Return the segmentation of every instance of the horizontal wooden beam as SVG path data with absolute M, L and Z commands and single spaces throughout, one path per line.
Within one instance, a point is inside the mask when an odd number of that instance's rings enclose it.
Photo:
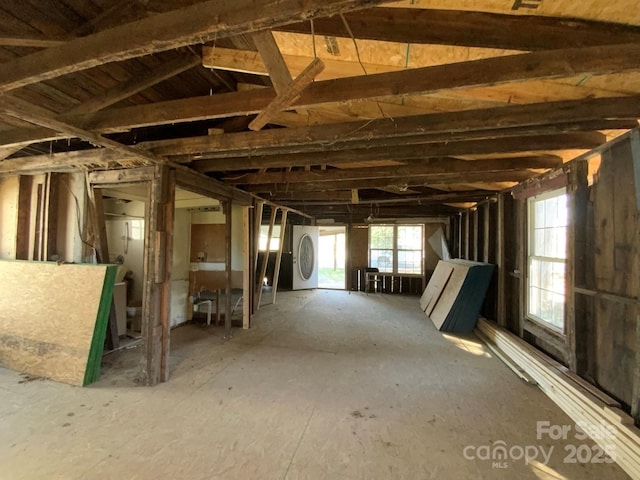
M 576 100 L 520 105 L 403 117 L 322 125 L 267 130 L 259 132 L 247 132 L 233 133 L 217 136 L 206 136 L 141 143 L 141 147 L 162 155 L 186 155 L 207 153 L 207 158 L 222 158 L 236 156 L 249 152 L 254 156 L 278 153 L 295 153 L 358 148 L 353 142 L 360 142 L 363 148 L 435 141 L 457 140 L 456 133 L 460 133 L 469 138 L 469 132 L 478 131 L 478 135 L 493 136 L 511 135 L 519 133 L 508 128 L 525 127 L 534 135 L 537 127 L 560 124 L 561 128 L 570 129 L 584 125 L 592 130 L 607 129 L 610 120 L 629 119 L 628 128 L 635 126 L 640 115 L 640 96 Z
M 202 50 L 202 63 L 204 67 L 263 76 L 270 75 L 267 66 L 258 53 L 250 50 L 241 50 L 204 46 Z M 338 78 L 360 76 L 365 73 L 370 74 L 401 70 L 405 67 L 386 65 L 374 64 L 324 58 L 325 70 L 317 75 L 316 80 L 324 80 Z M 309 63 L 314 57 L 287 54 L 282 54 L 283 59 L 290 75 L 297 76 Z
M 475 202 L 481 201 L 491 196 L 495 195 L 495 192 L 484 190 L 478 191 L 459 191 L 425 195 L 404 195 L 393 198 L 359 198 L 358 204 L 363 205 L 424 205 L 436 203 L 452 203 Z M 287 205 L 301 207 L 315 207 L 335 205 L 349 205 L 353 203 L 349 200 L 340 200 L 339 198 L 349 194 L 347 192 L 337 191 L 330 192 L 309 192 L 309 195 L 301 193 L 295 193 L 295 199 L 284 200 L 279 197 L 279 201 Z M 322 194 L 328 197 L 326 200 L 309 200 L 309 196 L 313 194 L 317 195 Z
M 104 64 L 173 49 L 186 45 L 197 44 L 223 37 L 253 32 L 296 21 L 305 20 L 316 16 L 331 15 L 354 9 L 375 5 L 381 0 L 312 0 L 301 3 L 296 0 L 237 0 L 233 2 L 221 2 L 217 0 L 210 0 L 112 28 L 28 55 L 4 63 L 0 75 L 0 92 L 5 92 L 28 85 Z
M 386 218 L 408 218 L 412 217 L 417 218 L 431 216 L 447 215 L 456 213 L 461 209 L 441 204 L 432 204 L 428 205 L 398 206 L 380 206 L 376 207 L 375 217 L 377 221 Z M 358 206 L 353 206 L 315 207 L 306 207 L 304 211 L 316 218 L 330 218 L 351 223 L 363 223 L 367 217 L 371 214 L 371 207 L 366 205 Z
M 571 18 L 525 15 L 514 15 L 467 11 L 403 8 L 376 8 L 359 12 L 345 13 L 344 17 L 355 38 L 404 43 L 452 45 L 517 50 L 546 50 L 560 48 L 636 42 L 640 39 L 640 28 L 635 26 Z M 339 15 L 314 20 L 314 33 L 318 35 L 351 37 Z M 275 27 L 281 31 L 311 34 L 310 22 L 302 22 Z
M 463 160 L 452 158 L 435 158 L 413 161 L 408 164 L 388 167 L 374 167 L 324 170 L 253 173 L 242 175 L 235 175 L 223 178 L 226 183 L 245 185 L 272 183 L 279 183 L 288 184 L 310 182 L 327 182 L 370 179 L 403 177 L 408 176 L 424 177 L 424 181 L 442 178 L 463 178 L 467 173 L 476 172 L 486 172 L 554 168 L 562 165 L 562 160 L 555 157 L 543 157 L 502 158 L 485 160 Z
M 100 149 L 80 150 L 76 151 L 14 158 L 4 160 L 0 162 L 0 175 L 17 173 L 32 174 L 46 172 L 66 172 L 104 168 L 117 168 L 128 167 L 136 164 L 136 158 L 106 149 Z
M 463 174 L 451 175 L 447 177 L 443 175 L 436 179 L 428 179 L 419 176 L 403 177 L 325 182 L 313 182 L 286 184 L 272 184 L 248 185 L 243 188 L 247 191 L 257 193 L 270 193 L 276 195 L 286 192 L 335 191 L 357 189 L 375 189 L 399 187 L 404 188 L 422 186 L 447 185 L 467 183 L 521 182 L 538 174 L 532 171 L 500 171 L 496 172 L 472 172 Z
M 331 202 L 335 201 L 339 202 L 344 201 L 349 203 L 352 195 L 348 192 L 310 192 L 304 196 L 304 200 L 314 202 Z M 302 200 L 300 195 L 297 193 L 281 193 L 276 196 L 269 197 L 272 201 L 283 204 L 292 205 L 298 200 Z
M 581 74 L 601 74 L 640 70 L 640 44 L 622 45 L 546 51 L 514 55 L 358 77 L 315 82 L 307 88 L 292 106 L 303 108 L 321 104 L 359 99 L 418 93 L 431 93 L 452 88 L 485 86 L 524 80 L 570 76 Z M 275 93 L 271 88 L 249 91 L 228 93 L 164 102 L 148 105 L 118 108 L 96 113 L 64 116 L 60 117 L 67 123 L 89 130 L 103 133 L 120 131 L 139 127 L 260 113 L 275 97 Z M 32 132 L 17 129 L 3 133 L 0 145 L 8 145 L 34 141 Z
M 250 130 L 258 131 L 268 124 L 278 113 L 288 108 L 314 80 L 317 74 L 321 72 L 324 68 L 324 63 L 319 58 L 315 58 L 289 85 L 289 86 L 276 96 L 273 100 L 248 126 Z
M 30 37 L 22 36 L 12 36 L 4 34 L 0 36 L 0 46 L 7 47 L 17 47 L 40 48 L 47 48 L 60 45 L 67 42 L 68 39 L 34 36 Z
M 288 154 L 253 157 L 248 156 L 220 159 L 194 161 L 193 165 L 196 170 L 204 172 L 241 170 L 265 168 L 283 168 L 295 166 L 330 164 L 336 165 L 346 163 L 377 160 L 405 160 L 464 155 L 489 155 L 503 153 L 574 149 L 592 149 L 606 142 L 606 136 L 596 132 L 534 136 L 518 136 L 495 139 L 444 142 L 399 146 L 392 148 L 378 148 L 336 151 L 332 152 L 316 152 L 301 154 Z

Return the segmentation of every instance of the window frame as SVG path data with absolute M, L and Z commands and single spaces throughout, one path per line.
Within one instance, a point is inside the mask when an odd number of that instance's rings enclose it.
M 368 239 L 368 265 L 372 266 L 372 251 L 392 251 L 392 267 L 390 271 L 380 270 L 381 273 L 386 273 L 399 276 L 404 275 L 408 275 L 423 276 L 425 268 L 424 262 L 425 258 L 425 228 L 423 224 L 413 224 L 409 223 L 395 224 L 379 223 L 381 224 L 373 224 L 369 226 Z M 398 231 L 399 227 L 418 227 L 421 231 L 421 235 L 420 250 L 413 249 L 399 248 L 398 243 Z M 398 271 L 398 253 L 402 251 L 405 252 L 420 252 L 420 272 L 407 272 L 403 273 Z M 376 227 L 391 227 L 393 230 L 393 239 L 391 248 L 372 248 L 372 230 Z
M 554 333 L 562 335 L 566 335 L 567 290 L 566 285 L 567 263 L 568 265 L 567 247 L 570 211 L 568 190 L 565 186 L 561 188 L 550 190 L 531 197 L 527 198 L 527 211 L 526 226 L 527 230 L 526 234 L 527 242 L 525 265 L 526 271 L 525 296 L 525 318 L 533 322 L 537 325 L 547 329 Z M 540 290 L 546 290 L 537 285 L 532 285 L 532 259 L 549 264 L 559 264 L 563 266 L 564 272 L 564 278 L 562 295 L 563 299 L 562 326 L 559 326 L 546 319 L 540 317 L 532 312 L 531 299 L 532 301 L 531 288 L 536 288 Z M 563 228 L 565 229 L 565 253 L 564 258 L 556 257 L 550 257 L 542 255 L 535 255 L 535 235 L 536 231 L 535 224 L 536 219 L 535 208 L 536 202 L 544 201 L 564 195 L 567 201 L 566 206 L 566 223 Z M 547 290 L 554 294 L 558 295 L 561 293 L 551 290 Z

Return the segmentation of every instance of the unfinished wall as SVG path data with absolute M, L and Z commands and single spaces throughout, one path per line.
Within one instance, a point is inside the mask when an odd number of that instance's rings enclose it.
M 634 180 L 640 176 L 640 136 L 637 130 L 606 146 L 602 151 L 566 164 L 563 168 L 518 186 L 513 190 L 515 199 L 508 193 L 500 195 L 498 207 L 478 207 L 483 213 L 466 212 L 458 219 L 461 242 L 456 248 L 464 252 L 468 247 L 472 259 L 474 249 L 481 247 L 477 257 L 482 260 L 485 256 L 499 264 L 499 270 L 483 314 L 490 317 L 564 364 L 574 372 L 619 400 L 640 421 L 640 313 L 640 242 L 639 189 Z M 564 332 L 551 329 L 527 317 L 526 301 L 527 263 L 527 198 L 564 186 L 567 190 L 569 213 L 567 249 Z M 489 211 L 488 230 L 479 226 L 488 224 L 482 215 Z M 468 217 L 470 227 L 465 226 Z
M 86 206 L 85 202 L 86 192 L 86 185 L 84 173 L 69 173 L 60 176 L 58 198 L 57 253 L 60 259 L 70 263 L 86 263 L 91 260 L 86 255 L 86 246 L 83 242 L 86 237 Z
M 232 205 L 232 234 L 231 238 L 232 262 L 232 270 L 237 271 L 242 271 L 243 267 L 243 212 L 242 207 L 237 205 Z M 221 210 L 217 212 L 193 212 L 191 215 L 191 225 L 204 224 L 222 225 L 216 236 L 210 239 L 210 242 L 215 243 L 224 249 L 224 233 L 225 215 Z M 212 265 L 200 265 L 204 268 L 214 270 L 224 270 L 224 258 L 218 258 L 214 262 L 206 262 Z M 221 249 L 216 247 L 216 251 Z
M 143 292 L 143 270 L 145 227 L 145 206 L 144 202 L 134 200 L 126 201 L 111 198 L 104 201 L 105 216 L 110 262 L 115 262 L 117 256 L 123 256 L 124 264 L 132 273 L 130 277 L 132 281 L 128 289 L 128 305 L 137 306 L 142 304 Z
M 640 311 L 637 300 L 640 295 L 640 225 L 637 200 L 637 187 L 634 182 L 633 156 L 630 141 L 623 141 L 604 151 L 599 168 L 594 176 L 589 199 L 587 238 L 593 239 L 593 245 L 587 248 L 587 272 L 593 273 L 587 277 L 586 288 L 596 292 L 586 303 L 583 315 L 585 319 L 591 317 L 591 322 L 585 322 L 585 327 L 591 326 L 586 335 L 588 364 L 585 373 L 606 391 L 628 404 L 632 404 L 634 378 L 639 338 L 637 332 Z M 576 318 L 579 323 L 584 318 Z
M 171 278 L 171 312 L 170 323 L 172 327 L 184 322 L 187 320 L 187 297 L 189 293 L 189 278 L 190 264 L 189 259 L 190 241 L 191 213 L 186 209 L 176 209 L 174 216 L 173 255 Z
M 16 259 L 16 238 L 18 203 L 19 181 L 19 177 L 15 176 L 14 177 L 0 178 L 0 259 Z

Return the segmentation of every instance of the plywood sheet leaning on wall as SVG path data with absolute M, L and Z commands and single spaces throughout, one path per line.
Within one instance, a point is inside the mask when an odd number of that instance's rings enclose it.
M 483 302 L 493 274 L 494 265 L 464 260 L 449 260 L 439 262 L 429 283 L 426 288 L 420 303 L 426 314 L 440 331 L 464 333 L 473 331 Z
M 84 265 L 18 261 L 0 261 L 0 366 L 78 386 L 86 385 L 98 379 L 103 348 L 117 267 L 110 265 Z

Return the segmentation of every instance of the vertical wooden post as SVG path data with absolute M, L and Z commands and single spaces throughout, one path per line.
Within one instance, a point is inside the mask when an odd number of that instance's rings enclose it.
M 271 209 L 271 213 L 269 227 L 268 231 L 266 248 L 260 270 L 260 274 L 258 278 L 257 304 L 256 309 L 259 309 L 262 294 L 263 286 L 263 280 L 266 274 L 267 268 L 270 249 L 270 244 L 271 240 L 276 216 L 278 208 L 272 205 Z M 281 234 L 282 237 L 282 231 Z M 282 238 L 281 241 L 282 244 Z
M 521 338 L 524 333 L 524 318 L 527 313 L 527 280 L 528 276 L 527 271 L 527 251 L 528 247 L 527 210 L 527 200 L 518 199 L 516 203 L 517 241 L 517 250 L 516 255 L 517 259 L 518 297 L 519 312 L 518 325 L 518 333 Z
M 565 277 L 565 331 L 567 338 L 569 355 L 568 359 L 569 367 L 573 372 L 584 373 L 588 367 L 588 331 L 585 312 L 580 309 L 576 309 L 575 286 L 586 287 L 587 231 L 587 213 L 589 196 L 588 181 L 588 164 L 586 160 L 570 163 L 569 172 L 569 183 L 567 191 L 568 212 L 567 239 L 566 253 L 567 257 Z
M 467 209 L 464 213 L 465 219 L 465 232 L 464 259 L 470 259 L 470 241 L 471 237 L 470 226 L 470 210 Z
M 143 373 L 144 384 L 151 385 L 167 380 L 169 376 L 168 362 L 170 345 L 170 281 L 172 261 L 175 184 L 175 172 L 170 172 L 166 166 L 155 166 L 147 205 L 145 219 L 146 234 L 144 262 L 142 336 L 142 340 L 145 363 Z
M 498 279 L 497 286 L 497 321 L 500 326 L 507 327 L 506 316 L 506 262 L 505 239 L 504 199 L 504 194 L 500 193 L 497 198 L 496 227 L 496 258 Z
M 482 261 L 486 263 L 490 262 L 489 261 L 490 241 L 490 202 L 483 204 L 483 250 Z
M 47 174 L 46 191 L 46 204 L 44 224 L 43 260 L 49 260 L 57 251 L 58 210 L 60 179 L 60 173 L 51 172 Z
M 457 221 L 457 247 L 456 251 L 457 253 L 457 258 L 463 258 L 463 236 L 462 232 L 463 226 L 463 214 L 458 212 Z
M 232 201 L 224 201 L 223 206 L 225 214 L 225 338 L 230 340 L 231 334 L 231 303 L 232 287 L 231 283 L 232 269 L 232 244 L 231 240 L 232 232 Z
M 29 260 L 30 231 L 31 217 L 31 204 L 33 181 L 33 176 L 21 175 L 19 178 L 18 210 L 16 238 L 16 259 Z
M 259 253 L 260 233 L 262 221 L 264 202 L 262 201 L 257 201 L 254 214 L 254 236 L 253 238 L 254 242 L 253 249 L 254 257 L 253 272 L 254 276 L 253 283 L 254 294 L 252 298 L 252 306 L 254 314 L 259 309 L 258 291 L 262 289 L 261 284 L 262 280 L 258 279 L 259 275 L 258 266 Z
M 287 216 L 288 211 L 284 208 L 282 211 L 281 217 L 280 240 L 274 268 L 274 273 L 272 287 L 272 303 L 276 303 L 276 298 L 279 276 L 281 262 L 284 244 L 284 234 L 286 226 Z
M 243 329 L 246 329 L 250 328 L 251 318 L 251 300 L 252 296 L 251 281 L 252 275 L 251 268 L 252 264 L 250 238 L 250 207 L 243 207 L 243 303 Z
M 479 236 L 479 219 L 478 206 L 472 211 L 473 215 L 473 260 L 478 262 L 479 248 L 478 250 L 479 244 L 478 246 Z
M 93 187 L 89 184 L 88 175 L 87 176 L 87 192 L 94 233 L 94 246 L 96 253 L 98 263 L 109 263 L 109 255 L 107 239 L 102 189 Z

